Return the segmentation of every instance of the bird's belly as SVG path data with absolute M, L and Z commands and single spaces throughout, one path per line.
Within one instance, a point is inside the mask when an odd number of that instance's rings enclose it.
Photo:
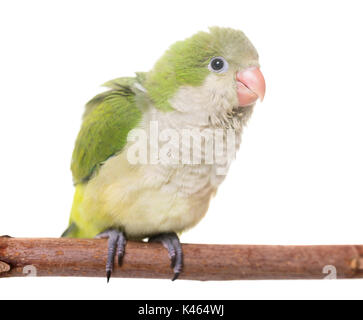
M 131 166 L 122 154 L 108 160 L 101 168 L 98 174 L 85 186 L 83 199 L 79 209 L 81 218 L 88 225 L 93 224 L 94 234 L 109 228 L 119 227 L 124 230 L 129 238 L 143 238 L 154 234 L 166 232 L 179 232 L 192 227 L 200 221 L 207 211 L 211 197 L 215 191 L 214 187 L 208 183 L 208 170 L 200 170 L 203 177 L 198 177 L 192 172 L 185 172 L 185 169 L 171 168 L 162 168 L 158 166 Z

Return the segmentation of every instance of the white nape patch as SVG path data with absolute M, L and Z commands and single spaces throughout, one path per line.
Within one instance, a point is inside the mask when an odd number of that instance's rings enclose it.
M 147 93 L 147 91 L 140 83 L 136 82 L 135 81 L 134 86 L 135 88 L 145 93 Z

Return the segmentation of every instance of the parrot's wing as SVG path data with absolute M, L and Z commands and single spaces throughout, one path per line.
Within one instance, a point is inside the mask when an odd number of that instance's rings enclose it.
M 104 87 L 111 89 L 111 90 L 101 93 L 97 95 L 89 101 L 86 105 L 84 116 L 85 117 L 96 107 L 113 91 L 117 91 L 121 94 L 128 96 L 133 94 L 137 95 L 141 98 L 146 98 L 146 91 L 143 86 L 146 76 L 147 72 L 137 72 L 135 77 L 123 77 L 114 79 L 107 82 L 102 85 Z
M 98 95 L 87 104 L 82 126 L 78 136 L 73 154 L 71 167 L 75 184 L 83 183 L 89 180 L 97 169 L 101 165 L 110 157 L 120 152 L 126 144 L 128 133 L 137 126 L 141 119 L 142 113 L 136 102 L 138 93 L 133 89 L 134 83 L 138 83 L 137 78 L 121 78 L 109 82 L 106 85 L 112 89 Z

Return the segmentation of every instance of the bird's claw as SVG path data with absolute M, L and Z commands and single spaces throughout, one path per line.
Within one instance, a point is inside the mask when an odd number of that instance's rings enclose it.
M 165 233 L 163 234 L 157 235 L 150 238 L 148 242 L 154 242 L 161 243 L 168 251 L 169 257 L 171 261 L 171 267 L 174 272 L 174 276 L 171 281 L 177 280 L 183 268 L 183 253 L 181 244 L 178 237 L 176 233 Z
M 125 251 L 126 242 L 126 238 L 123 232 L 114 229 L 110 229 L 96 236 L 96 239 L 108 239 L 108 253 L 106 267 L 106 271 L 107 283 L 110 279 L 114 268 L 115 255 L 117 255 L 118 263 L 119 267 L 122 265 L 122 261 Z

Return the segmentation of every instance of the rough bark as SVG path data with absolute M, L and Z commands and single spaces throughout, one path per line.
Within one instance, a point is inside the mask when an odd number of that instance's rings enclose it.
M 363 246 L 353 245 L 349 246 L 266 246 L 244 245 L 218 245 L 184 244 L 184 270 L 179 279 L 192 280 L 247 280 L 270 279 L 323 279 L 327 277 L 334 277 L 335 270 L 338 279 L 351 278 L 363 278 Z M 107 254 L 107 240 L 73 239 L 25 239 L 0 237 L 0 277 L 17 277 L 33 275 L 44 277 L 105 277 L 105 266 Z M 173 275 L 167 252 L 161 245 L 138 242 L 128 242 L 122 267 L 116 266 L 112 276 L 126 278 L 148 278 L 171 279 Z

